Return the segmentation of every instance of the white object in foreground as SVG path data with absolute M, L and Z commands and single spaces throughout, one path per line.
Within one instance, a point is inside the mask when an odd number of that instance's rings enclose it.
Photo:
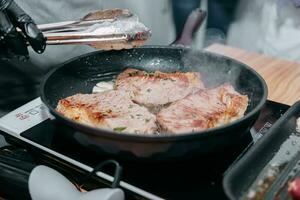
M 33 169 L 30 175 L 29 180 L 29 189 L 31 197 L 34 200 L 80 200 L 96 200 L 100 199 L 105 200 L 124 200 L 124 193 L 121 189 L 117 188 L 114 189 L 110 188 L 98 189 L 87 192 L 81 192 L 65 177 L 53 169 L 43 165 L 39 165 Z

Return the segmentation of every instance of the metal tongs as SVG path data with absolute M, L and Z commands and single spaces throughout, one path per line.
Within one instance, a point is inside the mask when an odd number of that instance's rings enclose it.
M 142 45 L 150 37 L 151 33 L 150 29 L 143 24 L 139 22 L 137 17 L 128 10 L 124 9 L 111 9 L 109 10 L 95 11 L 88 14 L 78 21 L 68 21 L 56 23 L 37 25 L 47 39 L 47 45 L 83 44 L 91 46 L 95 48 L 108 50 L 115 49 L 133 48 Z

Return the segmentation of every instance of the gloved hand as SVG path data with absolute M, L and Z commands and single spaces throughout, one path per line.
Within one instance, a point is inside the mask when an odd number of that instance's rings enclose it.
M 13 0 L 0 0 L 0 58 L 6 57 L 4 58 L 18 57 L 22 59 L 27 58 L 29 54 L 26 43 L 28 42 L 34 50 L 38 53 L 43 53 L 45 49 L 46 45 L 46 40 L 43 35 L 41 31 L 39 30 L 34 22 L 31 17 L 24 12 Z M 16 28 L 20 28 L 21 32 L 18 32 Z

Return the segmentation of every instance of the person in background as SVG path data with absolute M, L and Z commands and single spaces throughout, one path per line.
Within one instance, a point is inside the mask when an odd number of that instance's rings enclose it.
M 208 11 L 206 30 L 206 39 L 205 37 L 206 42 L 204 46 L 208 45 L 216 39 L 216 37 L 221 37 L 221 40 L 217 42 L 225 42 L 225 38 L 227 34 L 229 26 L 234 16 L 234 12 L 237 4 L 237 0 L 207 0 L 207 13 Z M 188 16 L 190 12 L 200 6 L 201 0 L 184 0 L 186 1 L 178 0 L 172 0 L 173 17 L 174 19 L 176 30 L 176 37 L 178 38 L 181 34 L 183 27 Z
M 228 34 L 228 39 L 227 44 L 233 46 L 261 53 L 272 56 L 290 60 L 300 62 L 300 20 L 300 0 L 264 0 L 266 1 L 256 0 L 251 1 L 245 0 L 241 0 L 238 6 L 235 20 L 230 27 Z

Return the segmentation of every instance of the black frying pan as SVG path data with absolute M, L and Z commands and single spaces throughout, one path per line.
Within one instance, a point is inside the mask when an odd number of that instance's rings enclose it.
M 235 60 L 204 51 L 196 51 L 188 48 L 160 46 L 147 46 L 138 49 L 105 52 L 101 51 L 91 53 L 73 59 L 58 67 L 49 73 L 42 84 L 41 96 L 43 101 L 48 107 L 57 120 L 63 124 L 76 130 L 70 134 L 63 133 L 67 138 L 76 140 L 82 145 L 90 149 L 128 159 L 143 159 L 148 161 L 169 160 L 217 152 L 240 142 L 243 137 L 248 134 L 250 128 L 258 117 L 260 111 L 266 100 L 267 94 L 267 87 L 265 81 L 251 68 Z M 197 133 L 190 133 L 172 136 L 170 135 L 161 136 L 153 135 L 146 136 L 122 133 L 90 127 L 73 121 L 64 117 L 55 110 L 59 100 L 71 95 L 78 93 L 91 93 L 94 85 L 101 81 L 108 81 L 116 78 L 117 75 L 129 67 L 149 71 L 153 71 L 158 70 L 166 72 L 183 71 L 200 71 L 206 85 L 210 87 L 215 87 L 225 82 L 229 82 L 235 86 L 236 90 L 243 94 L 247 94 L 250 100 L 248 108 L 244 117 L 229 124 L 221 127 L 210 129 Z M 179 39 L 180 43 L 190 42 L 191 33 L 197 29 L 203 19 L 203 14 L 198 10 L 195 17 L 191 15 L 188 20 L 181 38 Z
M 152 160 L 158 160 L 173 159 L 188 155 L 196 155 L 219 151 L 231 145 L 238 143 L 242 137 L 246 134 L 257 118 L 260 110 L 266 101 L 267 93 L 267 87 L 265 81 L 251 68 L 235 60 L 204 51 L 195 51 L 185 48 L 157 46 L 150 46 L 131 50 L 114 51 L 106 52 L 94 52 L 71 60 L 49 73 L 42 85 L 42 99 L 56 119 L 80 132 L 80 136 L 76 135 L 76 139 L 80 138 L 80 142 L 88 148 L 96 149 L 100 151 L 128 158 L 144 158 Z M 64 117 L 54 110 L 59 100 L 68 96 L 78 93 L 91 93 L 94 85 L 100 81 L 108 81 L 116 78 L 116 76 L 128 67 L 132 67 L 143 70 L 150 71 L 158 70 L 167 72 L 178 71 L 200 71 L 206 85 L 213 87 L 221 84 L 225 82 L 229 82 L 235 86 L 236 90 L 243 94 L 247 94 L 250 100 L 248 108 L 244 117 L 229 124 L 221 127 L 209 129 L 201 132 L 170 136 L 171 135 L 161 136 L 154 135 L 144 136 L 132 134 L 118 133 L 112 131 L 95 128 L 80 124 Z M 70 135 L 70 137 L 75 137 L 75 135 Z

